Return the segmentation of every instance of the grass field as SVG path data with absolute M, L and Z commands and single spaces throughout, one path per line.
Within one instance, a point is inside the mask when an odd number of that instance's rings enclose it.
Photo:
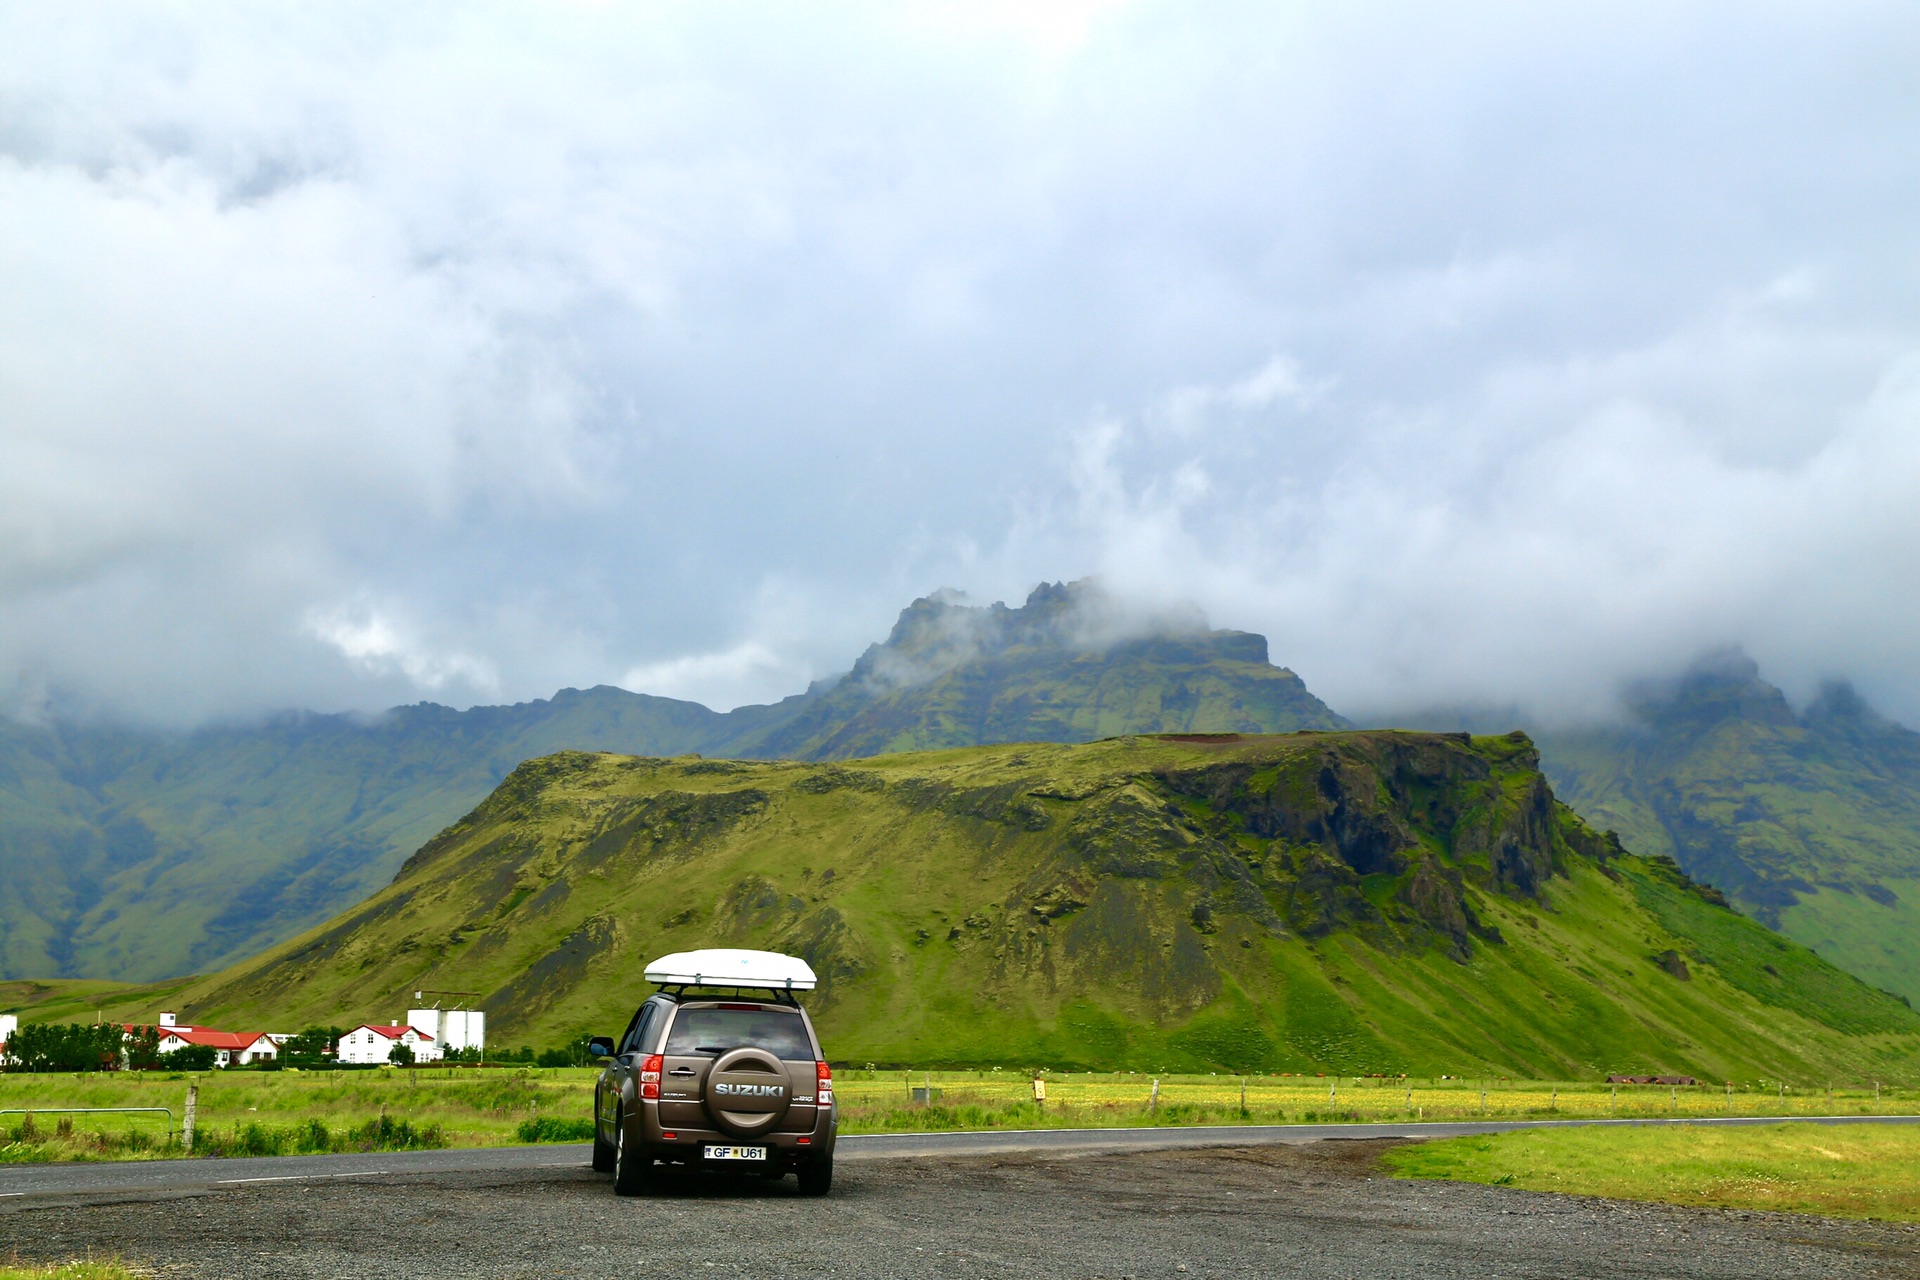
M 137 1274 L 114 1262 L 77 1261 L 53 1266 L 44 1266 L 25 1264 L 11 1264 L 0 1260 L 0 1280 L 134 1280 Z
M 421 1069 L 410 1071 L 131 1073 L 0 1076 L 0 1162 L 157 1158 L 181 1154 L 178 1134 L 189 1084 L 198 1088 L 196 1155 L 263 1155 L 423 1146 L 481 1146 L 587 1138 L 594 1069 Z M 882 1072 L 845 1070 L 835 1073 L 843 1131 L 851 1133 L 974 1129 L 1259 1123 L 1334 1123 L 1408 1119 L 1745 1116 L 1832 1114 L 1909 1114 L 1920 1112 L 1920 1091 L 1853 1087 L 1781 1093 L 1776 1086 L 1614 1087 L 1584 1083 L 1253 1076 L 1151 1076 L 1130 1074 L 1047 1074 L 1045 1103 L 1035 1102 L 1030 1076 L 1011 1072 Z M 59 1114 L 62 1107 L 161 1107 L 173 1114 Z
M 1920 1128 L 1869 1125 L 1813 1126 L 1782 1125 L 1731 1129 L 1536 1130 L 1431 1142 L 1389 1151 L 1384 1158 L 1398 1176 L 1480 1182 L 1536 1190 L 1733 1209 L 1752 1209 L 1898 1221 L 1920 1221 Z

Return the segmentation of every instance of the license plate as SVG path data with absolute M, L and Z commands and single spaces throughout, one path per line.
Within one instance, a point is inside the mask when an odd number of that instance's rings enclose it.
M 703 1158 L 712 1160 L 766 1161 L 767 1157 L 767 1149 L 760 1147 L 717 1145 L 710 1144 L 703 1147 Z

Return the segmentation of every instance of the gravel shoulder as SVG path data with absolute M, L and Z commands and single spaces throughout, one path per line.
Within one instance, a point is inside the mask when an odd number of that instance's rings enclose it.
M 1275 1277 L 1790 1277 L 1920 1276 L 1920 1229 L 1776 1215 L 1701 1211 L 1384 1177 L 1377 1158 L 1389 1141 L 1329 1140 L 1304 1144 L 1077 1155 L 1039 1153 L 846 1161 L 829 1200 L 801 1199 L 793 1183 L 690 1175 L 671 1181 L 666 1194 L 633 1202 L 613 1197 L 605 1179 L 580 1166 L 414 1174 L 319 1182 L 262 1183 L 114 1197 L 0 1201 L 0 1254 L 45 1261 L 113 1252 L 165 1275 L 222 1277 L 239 1271 L 288 1277 L 715 1275 L 885 1277 Z

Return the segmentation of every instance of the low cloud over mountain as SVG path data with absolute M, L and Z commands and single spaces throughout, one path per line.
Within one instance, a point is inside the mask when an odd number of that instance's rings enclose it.
M 1837 674 L 1907 724 L 1920 719 L 1910 637 L 1920 631 L 1920 342 L 1913 9 L 1613 5 L 1579 14 L 1524 5 L 1215 9 L 1086 1 L 1050 6 L 388 10 L 9 9 L 0 27 L 0 702 L 19 715 L 62 708 L 183 724 L 268 710 L 509 701 L 603 680 L 726 706 L 776 698 L 845 667 L 905 600 L 946 582 L 988 601 L 1091 572 L 1148 613 L 1191 599 L 1220 625 L 1253 631 L 1347 716 L 1486 701 L 1573 720 L 1609 712 L 1622 684 L 1739 641 L 1801 701 Z

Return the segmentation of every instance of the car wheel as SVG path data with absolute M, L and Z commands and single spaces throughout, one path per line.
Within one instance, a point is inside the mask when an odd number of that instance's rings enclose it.
M 594 1171 L 602 1173 L 612 1172 L 615 1168 L 616 1150 L 614 1144 L 606 1141 L 601 1135 L 598 1119 L 596 1114 L 592 1154 L 592 1167 Z
M 829 1193 L 832 1182 L 832 1166 L 831 1157 L 813 1160 L 801 1165 L 798 1171 L 798 1178 L 801 1194 L 811 1196 L 824 1196 Z
M 645 1194 L 652 1189 L 655 1180 L 653 1159 L 637 1144 L 627 1141 L 625 1120 L 623 1115 L 615 1128 L 613 1186 L 616 1194 L 622 1196 L 636 1196 Z

